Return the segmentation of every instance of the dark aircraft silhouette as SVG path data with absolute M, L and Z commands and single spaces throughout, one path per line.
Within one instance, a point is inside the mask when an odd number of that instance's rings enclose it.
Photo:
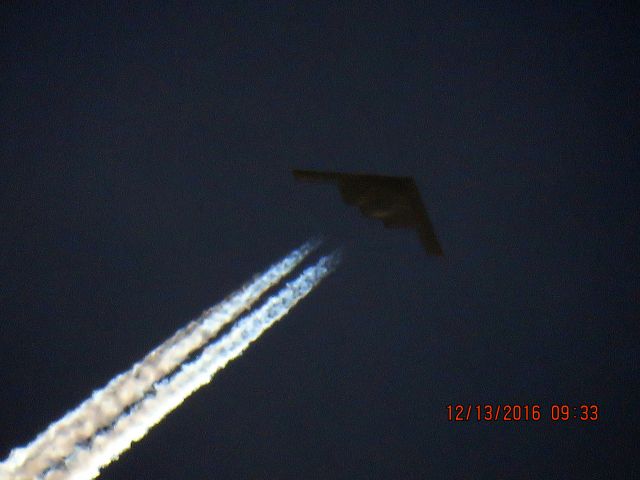
M 358 206 L 364 215 L 380 219 L 387 228 L 412 228 L 416 230 L 423 246 L 428 254 L 442 256 L 443 252 L 421 199 L 416 185 L 413 178 L 363 174 L 351 174 L 331 172 L 322 172 L 299 170 L 293 170 L 294 177 L 300 181 L 318 183 L 333 183 L 337 185 L 345 203 Z

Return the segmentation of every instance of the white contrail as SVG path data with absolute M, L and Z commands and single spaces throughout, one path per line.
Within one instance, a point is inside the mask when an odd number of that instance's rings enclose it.
M 204 349 L 198 358 L 181 366 L 175 375 L 154 384 L 153 393 L 134 406 L 129 413 L 122 416 L 108 430 L 98 433 L 87 445 L 79 445 L 59 469 L 50 471 L 43 478 L 47 480 L 81 480 L 92 479 L 99 475 L 99 470 L 113 461 L 134 442 L 142 438 L 150 428 L 154 426 L 199 388 L 209 382 L 214 374 L 239 355 L 256 339 L 275 322 L 284 316 L 290 309 L 310 292 L 336 265 L 337 255 L 324 256 L 316 265 L 308 268 L 297 278 L 267 300 L 264 305 L 240 319 L 228 333 Z
M 111 425 L 124 409 L 141 399 L 153 384 L 172 372 L 191 354 L 212 339 L 221 328 L 251 306 L 263 293 L 276 284 L 302 261 L 320 242 L 309 242 L 293 252 L 229 296 L 218 305 L 204 312 L 202 316 L 177 332 L 128 371 L 115 377 L 106 387 L 93 393 L 91 397 L 51 426 L 27 446 L 14 449 L 5 462 L 0 463 L 0 480 L 8 478 L 34 478 L 25 472 L 42 472 L 59 462 L 70 454 L 78 443 L 89 440 L 95 432 Z M 26 476 L 16 477 L 17 472 L 23 472 Z M 10 477 L 8 472 L 15 472 Z

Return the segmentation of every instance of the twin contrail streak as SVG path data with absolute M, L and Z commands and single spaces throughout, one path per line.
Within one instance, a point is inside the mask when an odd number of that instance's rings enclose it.
M 106 387 L 93 393 L 91 397 L 52 425 L 29 445 L 13 450 L 6 461 L 0 464 L 0 480 L 30 478 L 46 480 L 95 478 L 102 467 L 110 463 L 200 387 L 209 382 L 213 375 L 231 360 L 237 357 L 265 330 L 284 315 L 313 289 L 337 264 L 338 258 L 336 254 L 323 257 L 314 265 L 306 269 L 295 279 L 265 301 L 263 305 L 242 317 L 224 334 L 212 341 L 221 329 L 251 307 L 261 295 L 287 275 L 316 247 L 318 243 L 307 243 L 261 274 L 216 306 L 204 312 L 202 316 L 177 332 L 128 371 L 115 377 Z M 195 352 L 199 352 L 195 359 L 187 361 Z
M 317 246 L 317 242 L 308 242 L 256 277 L 217 305 L 207 310 L 197 319 L 179 330 L 170 338 L 151 352 L 129 370 L 117 376 L 105 387 L 96 391 L 78 407 L 53 424 L 30 444 L 26 447 L 14 450 L 5 464 L 10 468 L 20 465 L 32 472 L 41 470 L 49 466 L 53 459 L 63 458 L 72 452 L 75 445 L 97 429 L 110 425 L 121 412 L 123 407 L 138 401 L 149 389 L 153 384 L 171 372 L 194 351 L 201 347 L 210 339 L 226 324 L 232 321 L 241 313 L 252 306 L 264 292 L 276 284 L 289 273 Z

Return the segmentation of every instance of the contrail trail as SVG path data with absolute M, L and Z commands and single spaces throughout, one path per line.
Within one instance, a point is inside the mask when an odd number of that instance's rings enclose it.
M 181 366 L 178 372 L 169 378 L 157 383 L 153 388 L 154 393 L 132 408 L 130 412 L 117 420 L 112 428 L 95 436 L 88 446 L 78 446 L 74 452 L 65 462 L 65 466 L 44 476 L 44 480 L 81 480 L 95 478 L 99 473 L 99 469 L 109 464 L 130 447 L 132 443 L 142 438 L 150 429 L 200 387 L 208 383 L 214 374 L 239 355 L 267 329 L 286 314 L 289 310 L 309 293 L 337 265 L 338 257 L 334 254 L 320 259 L 316 265 L 309 267 L 298 277 L 266 301 L 264 305 L 239 320 L 226 335 L 205 348 L 198 358 Z
M 97 391 L 77 408 L 52 425 L 29 445 L 13 450 L 6 461 L 0 464 L 0 479 L 11 478 L 37 478 L 67 478 L 64 470 L 56 470 L 64 461 L 77 467 L 76 454 L 81 449 L 78 445 L 87 445 L 119 425 L 124 411 L 130 409 L 132 413 L 140 409 L 160 386 L 170 382 L 169 378 L 163 379 L 173 372 L 192 354 L 212 339 L 224 325 L 233 320 L 241 313 L 246 310 L 267 290 L 276 284 L 295 267 L 317 246 L 319 242 L 308 242 L 228 297 L 218 305 L 204 312 L 202 316 L 177 332 L 168 340 L 154 350 L 128 371 L 116 377 L 102 390 Z M 320 262 L 315 268 L 321 268 Z M 236 331 L 234 327 L 229 333 Z
M 120 405 L 127 406 L 141 398 L 153 383 L 170 373 L 192 353 L 216 335 L 221 328 L 251 306 L 267 290 L 277 283 L 292 270 L 311 252 L 319 245 L 319 241 L 310 241 L 292 252 L 217 305 L 203 313 L 199 319 L 191 322 L 154 350 L 128 371 L 115 377 L 106 387 L 93 393 L 91 397 L 51 426 L 26 447 L 13 450 L 5 463 L 6 468 L 14 468 L 18 465 L 31 464 L 33 469 L 41 469 L 50 464 L 52 458 L 60 458 L 69 454 L 76 443 L 87 438 L 87 433 L 109 425 L 121 411 Z

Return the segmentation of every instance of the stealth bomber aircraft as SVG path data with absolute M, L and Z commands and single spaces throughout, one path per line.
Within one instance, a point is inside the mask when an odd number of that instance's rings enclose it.
M 333 183 L 337 185 L 345 203 L 357 206 L 365 216 L 381 219 L 386 228 L 406 228 L 415 229 L 426 252 L 430 255 L 442 256 L 443 252 L 425 208 L 421 200 L 418 189 L 413 179 L 409 177 L 402 177 L 366 174 L 356 174 L 299 170 L 293 170 L 294 177 L 300 181 L 318 183 Z

